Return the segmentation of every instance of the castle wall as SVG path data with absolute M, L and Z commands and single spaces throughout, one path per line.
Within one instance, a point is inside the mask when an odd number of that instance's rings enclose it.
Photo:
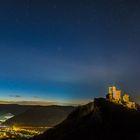
M 136 105 L 135 102 L 130 102 L 129 99 L 129 95 L 125 94 L 122 98 L 121 94 L 121 90 L 116 90 L 118 89 L 114 86 L 110 87 L 109 86 L 107 97 L 106 95 L 107 99 L 108 99 L 113 102 L 123 104 L 123 105 L 129 107 L 127 108 L 136 109 Z

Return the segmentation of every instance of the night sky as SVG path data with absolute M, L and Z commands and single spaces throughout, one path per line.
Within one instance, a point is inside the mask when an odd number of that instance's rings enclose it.
M 131 97 L 140 103 L 140 0 L 1 0 L 0 3 L 0 100 L 4 102 L 21 102 L 26 104 L 30 103 L 41 104 L 63 104 L 68 103 L 77 104 L 90 101 L 95 97 L 105 96 L 108 86 L 113 84 L 124 91 L 129 93 Z

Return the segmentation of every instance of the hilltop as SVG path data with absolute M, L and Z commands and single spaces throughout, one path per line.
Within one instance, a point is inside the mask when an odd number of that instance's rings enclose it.
M 30 140 L 57 140 L 69 140 L 75 139 L 86 140 L 101 140 L 105 139 L 112 140 L 130 140 L 134 139 L 135 140 L 139 140 L 140 138 L 140 133 L 139 135 L 140 129 L 140 110 L 138 109 L 131 109 L 127 107 L 124 106 L 124 105 L 109 101 L 108 99 L 100 98 L 96 98 L 94 101 L 87 104 L 86 105 L 77 107 L 62 123 L 51 129 L 47 131 L 43 134 L 35 137 Z

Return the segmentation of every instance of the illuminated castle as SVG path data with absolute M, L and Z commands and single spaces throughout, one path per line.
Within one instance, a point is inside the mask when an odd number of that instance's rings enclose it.
M 116 90 L 118 89 L 114 86 L 111 86 L 110 88 L 109 86 L 108 93 L 106 96 L 106 98 L 110 101 L 121 104 L 127 107 L 132 109 L 136 109 L 136 105 L 135 102 L 131 102 L 129 99 L 129 95 L 128 94 L 124 94 L 122 97 L 121 93 L 122 95 L 121 90 Z

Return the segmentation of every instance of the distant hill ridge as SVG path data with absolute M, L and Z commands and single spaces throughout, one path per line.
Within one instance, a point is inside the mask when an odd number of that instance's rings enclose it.
M 11 104 L 0 104 L 0 112 L 11 113 L 14 115 L 17 115 L 29 109 L 30 108 L 34 107 L 30 105 L 25 105 Z
M 106 139 L 111 140 L 140 140 L 140 111 L 138 108 L 137 110 L 128 108 L 123 105 L 115 103 L 103 98 L 96 98 L 94 101 L 87 104 L 83 106 L 78 107 L 68 116 L 66 120 L 65 120 L 60 124 L 53 128 L 47 131 L 43 134 L 35 137 L 30 140 L 71 140 L 75 139 L 86 140 L 102 140 Z
M 4 125 L 15 126 L 46 126 L 51 127 L 56 125 L 63 121 L 74 108 L 75 107 L 69 106 L 62 106 L 53 105 L 49 106 L 33 106 L 29 108 L 23 112 L 6 121 L 4 124 Z

